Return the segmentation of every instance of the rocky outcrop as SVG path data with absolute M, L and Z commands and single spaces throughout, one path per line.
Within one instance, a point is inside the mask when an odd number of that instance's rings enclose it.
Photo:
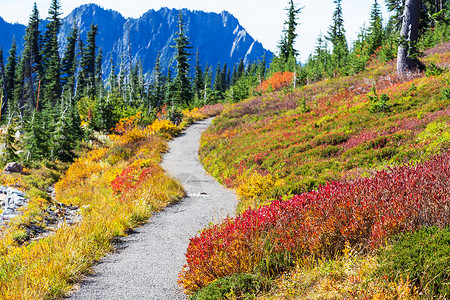
M 19 208 L 27 205 L 28 203 L 25 193 L 17 189 L 9 187 L 0 186 L 0 203 L 2 211 L 0 218 L 0 224 L 8 221 L 20 214 Z
M 4 169 L 4 172 L 8 174 L 15 173 L 20 173 L 20 175 L 23 171 L 23 166 L 20 164 L 16 162 L 11 162 L 7 164 Z

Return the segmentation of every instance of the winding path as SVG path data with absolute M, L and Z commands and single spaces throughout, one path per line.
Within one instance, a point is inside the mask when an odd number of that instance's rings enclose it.
M 212 119 L 208 119 L 193 124 L 178 137 L 169 143 L 170 151 L 164 155 L 162 165 L 168 173 L 176 177 L 184 186 L 187 196 L 179 202 L 152 216 L 147 224 L 136 229 L 136 232 L 122 239 L 118 247 L 118 251 L 106 257 L 94 269 L 94 274 L 83 281 L 79 290 L 72 295 L 71 299 L 89 300 L 94 299 L 187 299 L 177 285 L 177 276 L 185 262 L 184 254 L 187 248 L 190 238 L 196 235 L 200 229 L 212 222 L 216 222 L 233 213 L 237 202 L 233 192 L 225 189 L 206 173 L 198 159 L 199 140 L 202 132 L 211 124 Z

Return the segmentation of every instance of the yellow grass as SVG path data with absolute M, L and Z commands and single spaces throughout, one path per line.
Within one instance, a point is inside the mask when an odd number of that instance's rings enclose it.
M 13 221 L 16 225 L 5 231 L 0 242 L 0 299 L 54 299 L 62 296 L 71 290 L 74 283 L 89 272 L 91 266 L 107 253 L 114 249 L 114 241 L 117 237 L 126 235 L 129 229 L 143 223 L 156 211 L 181 198 L 184 194 L 182 187 L 176 180 L 168 176 L 159 165 L 161 155 L 167 148 L 167 140 L 182 128 L 176 130 L 172 123 L 157 121 L 159 123 L 144 129 L 133 126 L 126 128 L 121 135 L 112 137 L 113 142 L 110 146 L 93 150 L 77 160 L 66 172 L 65 176 L 56 185 L 57 201 L 67 204 L 78 205 L 81 209 L 82 221 L 75 225 L 64 225 L 51 236 L 20 245 L 14 240 L 14 236 L 23 233 L 23 223 L 30 222 L 30 214 L 36 218 L 32 221 L 39 221 L 38 210 L 44 208 L 46 200 L 38 197 L 32 198 L 24 216 Z M 112 190 L 112 182 L 129 167 L 142 174 L 146 171 L 145 176 L 132 178 L 136 184 L 129 189 L 118 192 Z M 21 178 L 9 177 L 4 180 L 11 185 L 20 183 Z

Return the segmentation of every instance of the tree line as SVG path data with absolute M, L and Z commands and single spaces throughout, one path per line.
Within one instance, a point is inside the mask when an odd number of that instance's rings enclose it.
M 379 0 L 373 0 L 368 23 L 362 26 L 357 38 L 351 46 L 347 43 L 344 13 L 342 7 L 342 0 L 333 0 L 335 7 L 327 33 L 319 36 L 314 50 L 303 65 L 297 61 L 298 52 L 294 49 L 295 41 L 298 37 L 296 31 L 301 10 L 293 0 L 289 0 L 287 9 L 287 16 L 281 40 L 278 46 L 278 55 L 272 60 L 268 74 L 287 71 L 296 73 L 296 80 L 299 85 L 306 84 L 326 78 L 349 75 L 353 75 L 365 69 L 371 60 L 378 59 L 384 62 L 400 57 L 399 62 L 406 61 L 410 64 L 401 71 L 403 67 L 399 67 L 399 73 L 409 69 L 423 68 L 418 62 L 417 58 L 421 56 L 421 51 L 448 40 L 450 36 L 450 2 L 446 0 L 387 0 L 386 4 L 389 11 L 394 14 L 384 23 Z
M 3 56 L 3 49 L 0 49 L 0 82 L 1 120 L 6 126 L 3 134 L 5 147 L 3 163 L 19 159 L 30 162 L 44 159 L 70 161 L 74 160 L 76 148 L 80 140 L 87 139 L 91 131 L 109 132 L 121 118 L 132 116 L 141 110 L 144 122 L 151 122 L 164 104 L 169 107 L 169 116 L 173 122 L 178 122 L 183 108 L 215 103 L 225 98 L 227 90 L 244 76 L 248 70 L 243 59 L 232 67 L 218 63 L 215 67 L 207 65 L 204 69 L 200 64 L 198 50 L 196 54 L 195 64 L 191 68 L 192 48 L 187 37 L 181 10 L 178 19 L 178 29 L 173 44 L 176 54 L 172 67 L 163 75 L 159 54 L 152 73 L 144 74 L 141 62 L 132 63 L 131 57 L 122 58 L 122 62 L 117 66 L 110 60 L 111 70 L 110 74 L 103 74 L 102 69 L 103 59 L 102 50 L 97 48 L 98 25 L 92 24 L 85 41 L 81 40 L 79 29 L 74 23 L 63 50 L 57 41 L 61 25 L 61 6 L 59 0 L 52 0 L 47 23 L 44 32 L 40 31 L 39 11 L 35 3 L 29 19 L 24 39 L 24 50 L 19 54 L 14 40 L 5 63 Z M 24 134 L 20 149 L 16 149 L 18 142 L 15 137 L 16 130 Z
M 272 59 L 269 69 L 261 72 L 256 68 L 250 68 L 243 79 L 232 85 L 226 94 L 228 99 L 232 101 L 238 101 L 252 95 L 260 94 L 257 88 L 261 83 L 260 79 L 281 72 L 290 72 L 294 74 L 293 85 L 301 86 L 327 78 L 340 76 L 353 75 L 364 70 L 372 60 L 378 60 L 382 62 L 388 62 L 398 57 L 398 72 L 401 77 L 409 72 L 420 70 L 424 68 L 418 59 L 421 55 L 421 51 L 432 47 L 449 40 L 450 36 L 450 2 L 446 0 L 386 0 L 387 9 L 394 14 L 384 23 L 379 0 L 373 0 L 367 26 L 363 25 L 355 41 L 349 46 L 346 36 L 344 13 L 342 7 L 342 0 L 333 0 L 335 7 L 327 33 L 319 36 L 314 50 L 304 64 L 298 63 L 298 52 L 295 48 L 295 43 L 298 36 L 296 32 L 302 8 L 292 0 L 288 0 L 287 15 L 278 49 L 278 54 Z

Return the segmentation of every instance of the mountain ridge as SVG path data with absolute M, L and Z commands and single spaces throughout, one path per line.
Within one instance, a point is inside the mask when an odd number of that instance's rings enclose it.
M 107 9 L 95 4 L 85 4 L 76 8 L 63 19 L 59 39 L 62 54 L 66 41 L 74 23 L 78 26 L 81 39 L 85 41 L 91 24 L 98 24 L 97 46 L 103 50 L 103 73 L 106 75 L 110 73 L 110 59 L 118 70 L 122 63 L 125 69 L 132 63 L 142 62 L 144 73 L 149 73 L 153 70 L 158 53 L 160 53 L 162 69 L 166 71 L 173 63 L 175 50 L 170 46 L 174 45 L 173 39 L 176 35 L 178 15 L 180 10 L 163 7 L 158 10 L 152 9 L 145 12 L 138 18 L 124 17 L 121 13 L 111 9 Z M 181 10 L 191 48 L 191 66 L 195 62 L 195 51 L 199 51 L 200 62 L 204 69 L 206 65 L 215 67 L 219 63 L 231 67 L 242 58 L 246 64 L 264 57 L 269 61 L 274 53 L 265 49 L 261 43 L 252 37 L 232 14 L 226 11 L 219 13 L 182 9 Z M 19 24 L 11 24 L 5 21 L 0 16 L 0 46 L 3 46 L 5 60 L 12 42 L 12 36 L 16 36 L 19 54 L 23 49 L 23 38 L 26 26 Z M 45 19 L 41 24 L 41 32 L 45 31 Z

